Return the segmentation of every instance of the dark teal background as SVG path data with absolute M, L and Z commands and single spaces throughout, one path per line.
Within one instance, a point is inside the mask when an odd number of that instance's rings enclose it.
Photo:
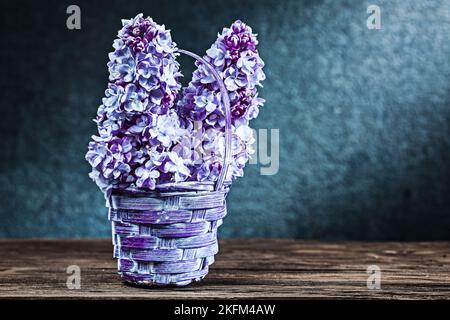
M 172 30 L 172 35 L 178 46 L 201 54 L 211 45 L 219 31 L 237 19 L 248 22 L 259 35 L 261 55 L 266 63 L 267 79 L 260 94 L 268 100 L 253 127 L 280 129 L 280 168 L 277 175 L 261 176 L 257 165 L 247 165 L 246 176 L 235 183 L 229 198 L 229 212 L 220 234 L 226 237 L 286 237 L 324 239 L 405 240 L 450 239 L 450 1 L 355 1 L 149 1 L 76 1 L 82 12 L 82 30 L 69 32 L 66 27 L 66 8 L 72 1 L 1 1 L 1 64 L 0 123 L 1 127 L 0 178 L 0 237 L 106 237 L 111 234 L 102 194 L 88 177 L 89 166 L 83 158 L 90 136 L 97 129 L 92 121 L 107 83 L 107 54 L 123 18 L 131 18 L 141 11 Z M 366 7 L 374 3 L 381 7 L 382 30 L 368 30 Z M 192 69 L 188 60 L 181 60 L 188 70 Z

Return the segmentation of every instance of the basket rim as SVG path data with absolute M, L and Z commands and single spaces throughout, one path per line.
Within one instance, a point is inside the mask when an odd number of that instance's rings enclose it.
M 160 184 L 156 185 L 154 190 L 145 189 L 141 188 L 131 188 L 133 187 L 121 188 L 117 187 L 112 189 L 112 194 L 121 194 L 125 193 L 149 195 L 155 194 L 176 192 L 187 193 L 191 192 L 195 193 L 200 192 L 208 192 L 221 191 L 228 190 L 231 185 L 231 181 L 225 181 L 221 190 L 215 190 L 215 181 L 204 181 L 200 182 L 194 181 L 184 181 L 182 182 L 172 182 Z

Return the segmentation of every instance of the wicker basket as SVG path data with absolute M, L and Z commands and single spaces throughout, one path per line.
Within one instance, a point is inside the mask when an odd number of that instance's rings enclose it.
M 231 120 L 229 98 L 222 80 L 213 67 L 203 59 L 193 53 L 183 50 L 178 51 L 194 58 L 205 65 L 213 74 L 219 85 L 226 117 L 225 136 L 225 157 L 223 167 L 216 183 L 206 182 L 187 182 L 158 185 L 155 191 L 151 192 L 129 189 L 121 190 L 115 189 L 108 198 L 109 218 L 112 224 L 114 256 L 118 261 L 118 271 L 125 282 L 146 286 L 157 285 L 172 285 L 183 286 L 195 281 L 199 281 L 207 275 L 209 266 L 214 262 L 214 256 L 218 251 L 217 230 L 226 214 L 226 204 L 225 200 L 230 184 L 224 182 L 231 157 L 230 151 L 231 143 Z

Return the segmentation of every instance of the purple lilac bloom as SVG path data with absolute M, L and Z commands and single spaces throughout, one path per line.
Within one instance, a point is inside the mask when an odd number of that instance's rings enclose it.
M 154 189 L 159 183 L 187 181 L 216 181 L 222 170 L 225 151 L 225 119 L 221 104 L 220 90 L 213 76 L 205 66 L 198 63 L 191 82 L 180 94 L 180 77 L 177 48 L 171 38 L 170 31 L 140 14 L 129 20 L 122 20 L 123 26 L 113 44 L 114 51 L 108 55 L 109 83 L 97 112 L 98 136 L 93 136 L 88 148 L 86 159 L 92 167 L 91 177 L 107 196 L 113 188 L 129 188 Z M 212 64 L 223 78 L 230 98 L 232 118 L 232 162 L 226 178 L 230 180 L 243 175 L 243 168 L 253 152 L 253 131 L 248 125 L 250 120 L 256 117 L 265 100 L 258 97 L 257 88 L 265 78 L 262 69 L 264 65 L 256 49 L 257 40 L 250 27 L 237 20 L 230 28 L 225 28 L 216 41 L 206 53 L 205 59 Z
M 233 145 L 239 146 L 239 151 L 234 150 L 229 179 L 243 175 L 243 168 L 253 152 L 253 132 L 248 125 L 250 120 L 257 117 L 260 106 L 264 105 L 264 100 L 258 97 L 257 88 L 266 77 L 263 71 L 264 63 L 260 57 L 256 48 L 258 42 L 250 27 L 240 21 L 235 21 L 230 28 L 224 28 L 216 41 L 206 52 L 205 60 L 211 63 L 222 77 L 230 98 L 233 132 Z M 204 138 L 203 146 L 206 151 L 207 155 L 203 157 L 203 164 L 195 165 L 193 171 L 198 181 L 209 180 L 213 181 L 217 179 L 217 170 L 222 170 L 216 164 L 213 168 L 212 163 L 222 163 L 224 142 L 223 135 L 225 124 L 225 119 L 220 100 L 220 90 L 211 74 L 205 66 L 197 63 L 197 68 L 193 74 L 192 80 L 184 90 L 181 98 L 178 103 L 178 111 L 180 116 L 191 121 L 201 121 Z M 212 139 L 213 135 L 219 138 Z
M 158 171 L 157 166 L 152 163 L 152 161 L 147 161 L 144 166 L 140 166 L 135 170 L 135 174 L 137 178 L 136 182 L 136 186 L 140 188 L 154 189 L 156 185 L 156 181 L 159 177 L 160 176 L 160 172 Z
M 181 75 L 176 57 L 178 56 L 176 44 L 171 39 L 170 31 L 157 24 L 150 18 L 145 18 L 140 13 L 134 19 L 122 20 L 123 26 L 113 44 L 114 51 L 109 54 L 108 68 L 109 72 L 109 83 L 95 120 L 98 127 L 98 137 L 94 136 L 88 147 L 86 158 L 92 167 L 91 177 L 106 194 L 113 188 L 135 187 L 149 189 L 153 189 L 157 183 L 175 180 L 176 170 L 170 167 L 171 176 L 164 173 L 166 153 L 187 133 L 181 128 L 181 123 L 173 107 L 181 86 L 178 79 Z M 164 176 L 166 180 L 159 181 L 160 176 Z

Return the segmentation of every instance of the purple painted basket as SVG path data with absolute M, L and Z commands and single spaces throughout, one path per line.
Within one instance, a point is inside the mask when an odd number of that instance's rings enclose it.
M 214 262 L 214 256 L 218 251 L 217 230 L 226 214 L 226 197 L 231 183 L 225 181 L 231 157 L 231 119 L 229 97 L 223 81 L 212 65 L 199 56 L 184 50 L 179 50 L 179 52 L 190 56 L 207 66 L 214 76 L 219 85 L 226 117 L 225 136 L 225 157 L 223 167 L 216 183 L 208 182 L 184 182 L 158 185 L 155 190 L 151 192 L 133 189 L 114 190 L 108 199 L 109 217 L 112 224 L 112 234 L 114 249 L 114 256 L 118 261 L 118 271 L 124 281 L 129 283 L 146 286 L 157 285 L 170 285 L 183 286 L 195 281 L 199 281 L 207 275 L 209 266 Z

